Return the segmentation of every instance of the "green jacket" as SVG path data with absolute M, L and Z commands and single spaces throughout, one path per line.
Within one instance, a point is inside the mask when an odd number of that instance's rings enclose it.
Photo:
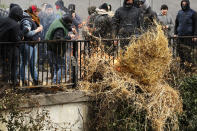
M 63 34 L 61 34 L 61 38 L 57 38 L 60 39 L 64 39 L 64 36 L 65 38 L 68 34 L 68 30 L 65 26 L 63 22 L 62 23 L 61 19 L 56 19 L 50 26 L 46 34 L 45 39 L 46 40 L 53 40 L 58 39 L 54 36 L 58 29 L 63 29 Z M 61 45 L 61 43 L 48 43 L 48 50 L 53 51 L 51 52 L 57 53 L 58 50 L 58 54 L 61 55 L 61 51 L 64 55 L 66 48 L 65 41 L 63 44 L 63 41 Z M 62 48 L 62 52 L 61 50 Z

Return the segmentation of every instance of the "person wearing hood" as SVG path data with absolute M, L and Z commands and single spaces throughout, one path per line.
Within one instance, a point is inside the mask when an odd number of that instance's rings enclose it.
M 39 16 L 41 25 L 43 25 L 43 31 L 41 33 L 41 40 L 45 40 L 45 36 L 50 26 L 56 18 L 52 5 L 46 3 L 45 8 L 46 9 L 42 11 L 42 16 L 44 17 L 40 17 L 40 13 Z M 51 63 L 47 56 L 47 44 L 45 43 L 41 44 L 39 46 L 39 59 L 40 57 L 39 61 L 41 68 L 39 69 L 43 69 L 44 62 L 47 60 L 49 60 L 50 65 Z
M 52 56 L 53 62 L 54 75 L 53 73 L 53 83 L 58 84 L 60 84 L 61 79 L 61 75 L 63 79 L 64 78 L 61 73 L 62 71 L 64 76 L 65 73 L 65 62 L 64 58 L 66 52 L 67 56 L 67 70 L 68 72 L 68 67 L 70 59 L 70 48 L 71 50 L 70 43 L 66 48 L 65 42 L 64 44 L 56 43 L 58 44 L 52 43 L 50 44 L 48 44 L 48 50 Z M 73 34 L 69 34 L 70 31 L 72 31 L 72 16 L 69 14 L 64 14 L 60 19 L 56 19 L 50 26 L 46 34 L 45 39 L 48 40 L 70 40 L 74 38 L 75 37 Z M 62 70 L 63 68 L 63 71 Z M 68 80 L 68 77 L 67 78 Z
M 190 7 L 190 1 L 188 0 L 182 0 L 181 3 L 181 8 L 182 8 L 178 13 L 176 17 L 175 23 L 175 27 L 174 34 L 178 36 L 192 36 L 197 35 L 197 23 L 196 12 L 192 9 Z
M 68 14 L 69 12 L 68 7 L 67 9 L 64 5 L 64 2 L 61 0 L 57 0 L 55 3 L 56 8 L 57 12 L 56 13 L 56 17 L 57 19 L 61 18 L 64 14 Z
M 181 8 L 183 9 L 179 10 L 179 11 L 176 17 L 175 24 L 175 29 L 174 31 L 175 37 L 178 36 L 197 36 L 197 14 L 194 10 L 190 8 L 190 1 L 188 0 L 182 0 L 181 3 Z M 181 58 L 181 63 L 180 61 L 181 67 L 185 68 L 184 67 L 184 64 L 186 61 L 190 63 L 191 63 L 195 62 L 192 60 L 194 60 L 191 53 L 192 51 L 192 44 L 197 44 L 193 42 L 196 42 L 197 38 L 193 38 L 193 40 L 192 40 L 189 38 L 179 38 L 179 42 L 177 46 L 177 52 L 180 58 Z
M 94 35 L 98 37 L 104 38 L 108 38 L 107 35 L 108 37 L 110 33 L 111 34 L 112 29 L 111 22 L 112 24 L 112 19 L 113 15 L 112 17 L 110 13 L 109 15 L 109 8 L 107 3 L 103 3 L 100 7 L 96 9 L 97 13 L 97 14 L 94 20 L 94 24 L 93 28 L 95 29 L 94 31 Z
M 0 17 L 0 42 L 17 42 L 22 40 L 23 36 L 23 34 L 21 30 L 20 29 L 20 24 L 18 23 L 23 17 L 23 11 L 21 7 L 17 5 L 18 6 L 13 6 L 10 8 L 9 15 L 8 17 Z M 18 64 L 17 66 L 19 55 L 19 50 L 16 44 L 15 46 L 14 43 L 9 43 L 11 44 L 8 44 L 1 46 L 3 53 L 2 51 L 3 59 L 4 59 L 3 62 L 5 62 L 5 55 L 6 53 L 9 57 L 8 58 L 8 63 L 4 63 L 3 68 L 6 66 L 6 67 L 10 67 L 11 74 L 11 78 L 10 79 L 13 85 L 14 83 L 14 85 L 18 84 L 17 79 L 17 70 Z M 7 73 L 3 73 L 4 75 Z M 5 71 L 5 69 L 2 70 Z M 7 78 L 6 78 L 7 80 L 9 79 Z
M 79 30 L 82 26 L 82 21 L 79 15 L 78 16 L 76 12 L 76 8 L 75 4 L 69 4 L 68 7 L 68 9 L 70 13 L 72 16 L 73 21 L 72 26 L 74 28 L 74 32 L 77 40 L 79 37 Z M 75 31 L 76 29 L 76 33 Z
M 161 13 L 158 14 L 158 17 L 159 21 L 161 24 L 163 28 L 163 30 L 167 37 L 171 37 L 173 33 L 174 24 L 173 21 L 172 17 L 168 12 L 168 6 L 164 4 L 162 5 L 161 6 Z
M 112 19 L 114 20 L 112 21 L 113 27 L 113 33 L 115 36 L 119 36 L 121 38 L 131 38 L 129 37 L 139 35 L 139 31 L 141 27 L 141 17 L 140 10 L 134 6 L 134 1 L 132 0 L 124 0 L 123 7 L 118 8 L 115 13 L 114 17 Z M 123 48 L 129 44 L 129 42 L 127 39 L 126 41 L 122 41 L 120 44 L 121 47 Z
M 86 24 L 88 28 L 92 28 L 93 26 L 93 20 L 91 20 L 91 18 L 96 12 L 96 6 L 91 6 L 89 7 L 88 8 L 88 13 L 87 24 Z
M 92 36 L 91 35 L 93 31 L 94 19 L 92 18 L 96 15 L 94 14 L 98 14 L 96 12 L 96 6 L 91 6 L 89 7 L 88 8 L 88 16 L 86 21 L 86 25 L 84 27 L 83 25 L 82 31 L 82 35 L 85 40 L 91 40 Z
M 37 55 L 38 57 L 37 50 L 37 44 L 31 44 L 25 43 L 20 46 L 21 58 L 21 65 L 20 69 L 21 73 L 20 72 L 22 82 L 26 85 L 27 84 L 26 75 L 27 67 L 29 61 L 30 63 L 30 71 L 34 86 L 39 84 L 38 78 L 37 61 Z M 26 31 L 24 35 L 24 41 L 40 41 L 41 33 L 42 29 L 43 31 L 43 27 L 40 23 L 40 20 L 38 16 L 40 9 L 36 7 L 38 6 L 32 5 L 25 11 L 23 15 L 23 19 L 21 21 L 21 28 L 24 32 L 25 29 Z M 30 59 L 30 60 L 27 59 L 31 58 Z
M 48 4 L 46 4 L 45 9 L 42 13 L 43 15 L 44 13 L 44 17 L 41 17 L 39 13 L 38 17 L 39 15 L 41 25 L 43 25 L 43 28 L 41 40 L 44 40 L 45 38 L 46 32 L 48 31 L 49 27 L 53 22 L 56 18 L 54 12 L 52 5 Z
M 109 5 L 107 3 L 103 3 L 100 7 L 96 9 L 97 13 L 97 16 L 96 14 L 93 26 L 94 32 L 93 30 L 93 35 L 102 39 L 112 39 L 112 18 L 113 16 L 111 12 L 110 13 Z M 111 41 L 103 41 L 104 47 L 105 52 L 109 54 L 113 53 L 113 49 L 112 45 L 113 46 Z
M 156 12 L 153 11 L 148 1 L 146 0 L 134 0 L 134 6 L 140 9 L 141 13 L 141 17 L 142 17 L 141 23 L 143 31 L 146 31 L 151 28 L 154 27 L 154 20 L 157 20 L 157 16 Z

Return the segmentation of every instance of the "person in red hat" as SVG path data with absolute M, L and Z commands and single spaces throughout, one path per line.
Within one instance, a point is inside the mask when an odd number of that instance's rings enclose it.
M 23 13 L 23 17 L 24 17 L 21 22 L 21 29 L 25 32 L 24 35 L 24 41 L 39 41 L 40 39 L 42 29 L 43 31 L 43 27 L 40 23 L 40 20 L 38 16 L 40 9 L 36 7 L 38 6 L 32 5 Z M 20 72 L 21 70 L 20 76 L 21 74 L 21 79 L 26 86 L 27 83 L 25 75 L 28 70 L 27 69 L 28 62 L 30 62 L 30 70 L 31 76 L 33 80 L 34 85 L 38 85 L 38 79 L 37 60 L 37 44 L 31 44 L 25 43 L 20 46 L 21 58 L 22 62 L 21 63 Z

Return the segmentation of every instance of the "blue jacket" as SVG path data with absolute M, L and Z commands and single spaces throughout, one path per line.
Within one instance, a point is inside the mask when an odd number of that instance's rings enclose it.
M 180 36 L 192 36 L 197 35 L 197 16 L 196 12 L 189 7 L 189 2 L 188 4 L 188 8 L 185 10 L 183 10 L 183 9 L 178 12 L 175 22 L 175 30 L 174 34 Z M 182 0 L 183 3 L 184 0 Z

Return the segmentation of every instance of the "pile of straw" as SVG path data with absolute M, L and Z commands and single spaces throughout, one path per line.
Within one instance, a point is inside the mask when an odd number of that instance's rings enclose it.
M 166 37 L 164 35 L 162 30 L 160 26 L 158 24 L 157 28 L 157 32 L 155 34 L 152 30 L 146 33 L 137 40 L 131 41 L 131 46 L 128 47 L 126 53 L 120 56 L 119 62 L 116 66 L 121 67 L 121 72 L 126 72 L 132 74 L 134 79 L 137 79 L 140 83 L 148 85 L 152 85 L 156 83 L 162 79 L 165 73 L 169 67 L 172 59 L 172 55 L 169 48 L 168 47 L 168 41 Z
M 109 61 L 103 58 L 97 57 L 99 54 L 87 59 L 88 63 L 88 68 L 86 72 L 87 74 L 84 80 L 79 83 L 79 88 L 82 90 L 89 91 L 93 92 L 91 94 L 95 99 L 102 98 L 99 105 L 102 115 L 107 109 L 107 108 L 111 102 L 116 102 L 116 99 L 122 99 L 126 101 L 132 101 L 133 105 L 136 110 L 146 110 L 146 118 L 152 123 L 152 128 L 159 131 L 164 129 L 167 120 L 171 120 L 170 121 L 176 130 L 177 126 L 178 119 L 177 118 L 177 114 L 182 112 L 182 101 L 180 97 L 179 92 L 170 87 L 163 79 L 164 75 L 168 72 L 169 66 L 171 62 L 171 57 L 172 55 L 168 46 L 168 42 L 162 30 L 160 25 L 157 25 L 157 28 L 156 32 L 148 32 L 146 33 L 138 39 L 133 40 L 125 53 L 121 55 L 116 65 L 111 65 Z

